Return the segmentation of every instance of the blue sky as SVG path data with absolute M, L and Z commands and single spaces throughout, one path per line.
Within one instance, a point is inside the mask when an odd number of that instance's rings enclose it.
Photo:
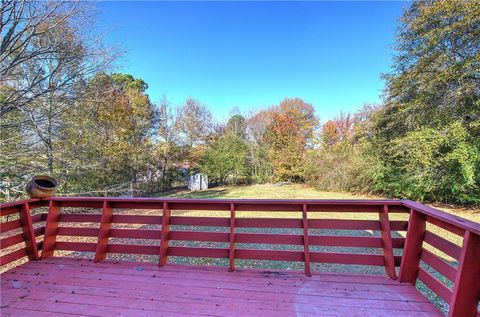
M 398 20 L 406 3 L 401 2 L 163 2 L 100 2 L 100 27 L 108 31 L 107 41 L 126 50 L 121 66 L 118 70 L 143 79 L 149 84 L 148 92 L 154 102 L 164 95 L 177 105 L 190 95 L 207 105 L 219 121 L 226 120 L 235 106 L 244 114 L 278 103 L 285 97 L 300 97 L 313 104 L 322 121 L 332 118 L 341 111 L 355 111 L 365 103 L 380 102 L 383 84 L 380 73 L 389 71 L 393 54 L 392 47 Z

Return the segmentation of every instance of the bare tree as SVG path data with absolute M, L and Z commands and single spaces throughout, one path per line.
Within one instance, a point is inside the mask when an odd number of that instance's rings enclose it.
M 212 123 L 212 116 L 207 107 L 196 100 L 191 98 L 187 98 L 184 104 L 177 110 L 177 125 L 179 130 L 183 135 L 186 145 L 193 147 L 201 144 L 205 142 L 212 131 L 213 124 Z
M 247 143 L 249 148 L 249 157 L 252 167 L 252 176 L 259 182 L 266 182 L 271 175 L 271 168 L 269 165 L 269 161 L 267 157 L 268 145 L 265 139 L 266 128 L 271 122 L 274 109 L 270 108 L 271 109 L 264 110 L 251 114 L 246 120 L 246 137 L 248 141 Z
M 32 158 L 24 163 L 36 172 L 47 171 L 54 174 L 54 160 L 59 151 L 54 148 L 55 140 L 59 138 L 62 114 L 77 103 L 85 84 L 93 75 L 107 70 L 118 56 L 119 50 L 103 47 L 103 35 L 98 33 L 95 28 L 95 11 L 91 3 L 78 1 L 18 1 L 2 0 L 0 14 L 0 128 L 3 132 L 0 146 L 2 151 L 6 156 L 5 161 L 15 161 L 21 152 Z M 15 138 L 7 137 L 15 131 Z M 2 170 L 6 167 L 2 159 Z M 16 175 L 18 171 L 12 171 L 12 175 Z M 17 169 L 22 165 L 16 164 Z
M 177 123 L 178 117 L 175 116 L 173 107 L 166 97 L 164 96 L 157 106 L 158 134 L 160 140 L 159 146 L 162 160 L 161 165 L 161 177 L 162 189 L 165 190 L 169 188 L 170 184 L 167 178 L 169 167 L 174 160 L 176 155 L 174 154 L 178 153 L 177 145 L 178 139 L 178 125 Z
M 71 92 L 73 87 L 77 84 L 79 77 L 83 77 L 98 71 L 100 65 L 104 66 L 109 64 L 112 60 L 112 52 L 101 45 L 102 37 L 86 30 L 92 30 L 94 13 L 90 4 L 78 1 L 18 1 L 2 0 L 0 15 L 0 34 L 1 38 L 0 51 L 0 116 L 16 109 L 19 110 L 40 97 L 50 94 L 55 94 L 60 90 Z M 71 95 L 64 94 L 64 97 L 71 97 Z
M 334 120 L 335 123 L 337 127 L 338 133 L 338 135 L 341 141 L 350 139 L 353 133 L 354 124 L 354 120 L 353 116 L 349 113 L 344 113 L 346 112 L 341 111 L 339 116 L 337 116 Z

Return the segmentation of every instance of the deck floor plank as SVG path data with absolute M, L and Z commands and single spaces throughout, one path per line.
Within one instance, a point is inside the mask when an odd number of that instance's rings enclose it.
M 193 276 L 189 273 L 184 271 L 174 272 L 162 272 L 162 275 L 158 275 L 158 272 L 145 272 L 133 270 L 112 271 L 104 270 L 95 270 L 95 268 L 78 268 L 56 267 L 52 266 L 50 267 L 23 267 L 20 276 L 32 276 L 56 277 L 56 271 L 60 270 L 72 278 L 86 278 L 91 279 L 96 277 L 108 280 L 113 280 L 119 282 L 139 282 L 144 283 L 148 281 L 153 281 L 157 284 L 178 280 L 179 276 L 188 276 L 188 279 L 179 281 L 179 283 L 193 283 L 203 285 L 206 283 L 218 282 L 217 286 L 222 286 L 226 288 L 233 287 L 244 287 L 257 289 L 262 286 L 275 284 L 275 286 L 289 286 L 296 287 L 303 286 L 307 281 L 310 283 L 329 284 L 348 287 L 349 284 L 356 283 L 356 289 L 373 290 L 375 287 L 381 291 L 391 291 L 397 293 L 399 286 L 408 291 L 410 287 L 397 283 L 392 285 L 388 284 L 382 284 L 380 279 L 373 277 L 367 282 L 354 280 L 350 281 L 338 281 L 340 278 L 336 276 L 332 276 L 307 279 L 300 277 L 297 273 L 297 279 L 286 279 L 281 275 L 271 272 L 256 276 L 253 272 L 251 278 L 236 276 L 232 280 L 232 272 L 225 276 L 213 271 L 208 274 L 196 272 Z M 5 274 L 4 278 L 19 277 L 15 271 L 10 274 Z M 372 283 L 377 279 L 379 284 Z
M 379 289 L 375 288 L 376 285 L 369 284 L 367 288 L 353 284 L 341 283 L 326 283 L 310 282 L 308 288 L 304 288 L 300 294 L 295 290 L 291 291 L 283 289 L 279 289 L 274 284 L 270 285 L 269 290 L 257 289 L 250 290 L 247 294 L 241 286 L 237 289 L 206 286 L 193 288 L 189 285 L 171 285 L 160 282 L 153 285 L 141 284 L 139 286 L 131 285 L 128 294 L 152 294 L 152 297 L 157 292 L 163 293 L 188 292 L 189 294 L 200 294 L 206 296 L 224 296 L 226 292 L 238 299 L 246 298 L 250 298 L 252 294 L 261 293 L 263 297 L 271 296 L 275 298 L 280 298 L 285 300 L 291 299 L 291 295 L 295 295 L 299 299 L 304 299 L 303 297 L 315 296 L 334 297 L 345 297 L 363 299 L 386 300 L 395 300 L 417 302 L 428 302 L 425 298 L 418 294 L 416 290 L 409 286 L 387 287 L 383 286 Z M 85 279 L 81 280 L 69 278 L 66 282 L 64 278 L 49 278 L 49 287 L 53 289 L 57 285 L 74 290 L 75 287 L 87 288 L 91 291 L 95 291 L 102 292 L 105 287 L 114 290 L 125 288 L 128 285 L 113 283 L 103 283 L 99 284 L 96 279 Z M 23 275 L 14 279 L 18 282 L 24 282 L 31 287 L 33 283 L 40 284 L 43 280 L 41 276 L 32 278 L 28 275 Z M 13 281 L 12 279 L 5 279 L 6 282 Z
M 227 273 L 225 268 L 168 265 L 160 268 L 156 264 L 144 263 L 110 262 L 95 263 L 91 261 L 62 258 L 49 258 L 44 260 L 28 262 L 1 275 L 1 316 L 276 316 L 434 316 L 442 316 L 439 311 L 411 286 L 379 276 L 314 272 L 313 277 L 305 277 L 302 272 L 283 271 L 241 270 Z

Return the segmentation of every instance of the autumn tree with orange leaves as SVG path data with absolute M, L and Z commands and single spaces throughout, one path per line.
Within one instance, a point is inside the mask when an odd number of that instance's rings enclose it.
M 276 181 L 290 181 L 295 182 L 302 181 L 304 176 L 305 156 L 307 148 L 313 144 L 315 130 L 318 124 L 318 120 L 315 115 L 312 105 L 305 102 L 302 99 L 297 98 L 293 99 L 284 99 L 277 108 L 272 109 L 272 120 L 266 131 L 266 140 L 270 145 L 270 157 L 273 164 L 273 176 Z

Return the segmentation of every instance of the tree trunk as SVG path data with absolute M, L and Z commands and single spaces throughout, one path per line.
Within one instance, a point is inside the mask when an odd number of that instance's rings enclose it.
M 162 170 L 162 189 L 163 191 L 167 190 L 166 179 L 166 175 L 168 159 L 167 155 L 164 155 L 164 160 Z

